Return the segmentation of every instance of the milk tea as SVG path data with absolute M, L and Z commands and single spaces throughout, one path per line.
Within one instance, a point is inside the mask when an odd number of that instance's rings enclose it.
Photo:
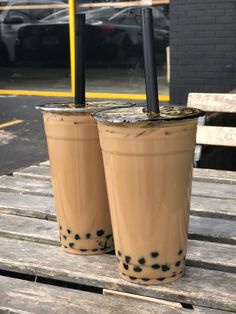
M 101 116 L 97 115 L 100 140 L 103 156 L 110 207 L 115 246 L 116 253 L 120 275 L 125 279 L 134 283 L 145 284 L 157 284 L 171 282 L 182 276 L 184 271 L 187 242 L 193 156 L 195 144 L 197 118 L 190 118 L 185 120 L 163 121 L 142 121 L 143 113 L 140 108 L 134 109 L 133 117 L 131 110 L 122 112 L 122 110 L 109 111 Z M 113 116 L 109 120 L 109 114 Z
M 96 120 L 89 115 L 91 114 L 83 111 L 71 114 L 67 112 L 49 112 L 45 111 L 43 115 L 48 147 L 56 211 L 60 235 L 61 246 L 66 252 L 78 254 L 99 254 L 109 252 L 114 249 L 108 202 L 102 158 L 98 135 L 97 124 Z

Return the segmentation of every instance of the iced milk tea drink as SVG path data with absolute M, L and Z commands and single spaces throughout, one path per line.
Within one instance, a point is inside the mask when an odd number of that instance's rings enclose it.
M 157 284 L 171 282 L 182 276 L 184 271 L 187 242 L 191 187 L 193 156 L 195 144 L 197 121 L 200 111 L 189 108 L 161 108 L 161 113 L 157 116 L 147 115 L 144 106 L 129 108 L 122 108 L 102 111 L 94 114 L 98 122 L 99 134 L 104 163 L 116 253 L 120 275 L 125 279 L 134 283 L 145 284 Z
M 39 107 L 43 112 L 44 126 L 47 139 L 52 181 L 57 219 L 60 235 L 61 246 L 66 252 L 85 255 L 90 254 L 99 254 L 109 252 L 114 249 L 112 232 L 109 209 L 101 151 L 99 143 L 97 124 L 96 120 L 90 116 L 90 113 L 105 107 L 115 106 L 110 102 L 104 103 L 92 103 L 85 106 L 85 108 L 71 108 L 69 104 L 52 104 Z

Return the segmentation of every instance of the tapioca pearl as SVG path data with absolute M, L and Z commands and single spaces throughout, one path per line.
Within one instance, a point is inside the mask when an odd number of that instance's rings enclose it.
M 154 269 L 160 269 L 161 266 L 158 264 L 153 264 L 151 267 Z
M 108 234 L 106 237 L 106 239 L 108 239 L 112 238 L 112 234 Z
M 62 226 L 60 224 L 59 229 L 62 230 Z
M 157 278 L 158 281 L 162 281 L 166 279 L 162 277 L 161 278 Z
M 129 265 L 125 263 L 124 263 L 123 262 L 123 266 L 127 271 L 129 267 Z
M 122 254 L 118 249 L 117 253 L 119 257 L 120 256 L 121 258 Z
M 64 240 L 67 240 L 67 236 L 65 235 L 63 235 Z
M 178 255 L 180 255 L 184 252 L 183 251 L 181 248 L 178 253 Z
M 89 233 L 87 233 L 86 236 L 87 239 L 90 239 L 91 238 L 91 234 Z
M 142 268 L 138 267 L 140 266 L 135 266 L 133 269 L 134 272 L 142 272 Z
M 141 278 L 141 280 L 146 282 L 150 280 L 149 278 Z
M 100 237 L 104 234 L 104 230 L 100 229 L 102 230 L 98 230 L 96 234 L 98 234 L 96 235 Z
M 67 233 L 70 234 L 71 234 L 71 230 L 69 229 L 67 229 Z
M 131 257 L 129 256 L 125 256 L 125 259 L 126 263 L 129 263 L 131 259 Z
M 76 234 L 75 236 L 75 240 L 79 240 L 80 238 L 79 234 Z
M 96 248 L 91 250 L 94 252 L 98 251 L 98 249 Z
M 159 256 L 159 252 L 155 251 L 154 251 L 152 252 L 151 253 L 151 257 L 155 258 Z
M 181 265 L 181 261 L 177 261 L 175 264 L 176 267 L 179 267 Z
M 85 249 L 80 249 L 81 252 L 87 252 L 89 250 Z
M 146 261 L 144 257 L 140 258 L 139 257 L 138 263 L 139 261 L 139 264 L 143 265 L 147 262 Z
M 69 245 L 70 248 L 73 248 L 74 247 L 74 243 L 72 242 L 70 242 Z
M 68 248 L 68 247 L 64 245 L 64 248 Z
M 163 272 L 165 272 L 170 270 L 170 266 L 167 264 L 165 264 L 161 266 Z
M 137 278 L 133 276 L 129 276 L 130 279 L 132 280 L 136 280 Z

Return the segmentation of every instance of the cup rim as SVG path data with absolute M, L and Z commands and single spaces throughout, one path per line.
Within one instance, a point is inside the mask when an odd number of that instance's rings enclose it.
M 163 123 L 167 122 L 184 120 L 189 119 L 195 119 L 205 115 L 205 112 L 199 109 L 191 107 L 166 105 L 160 107 L 160 114 L 152 113 L 147 113 L 147 109 L 146 105 L 136 105 L 132 107 L 140 108 L 140 115 L 136 117 L 131 114 L 126 116 L 112 115 L 112 111 L 119 109 L 121 109 L 121 114 L 123 108 L 125 113 L 125 109 L 130 109 L 130 107 L 121 106 L 114 108 L 106 108 L 97 111 L 91 114 L 95 119 L 101 122 L 117 123 Z M 178 112 L 182 113 L 181 115 L 177 115 Z M 111 113 L 110 115 L 107 113 Z

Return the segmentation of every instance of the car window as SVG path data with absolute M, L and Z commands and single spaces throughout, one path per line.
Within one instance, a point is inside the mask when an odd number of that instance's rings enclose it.
M 7 14 L 4 21 L 9 24 L 15 24 L 14 20 L 17 18 L 21 19 L 22 21 L 22 23 L 28 23 L 33 22 L 33 18 L 30 13 L 29 10 L 15 10 L 11 9 Z

